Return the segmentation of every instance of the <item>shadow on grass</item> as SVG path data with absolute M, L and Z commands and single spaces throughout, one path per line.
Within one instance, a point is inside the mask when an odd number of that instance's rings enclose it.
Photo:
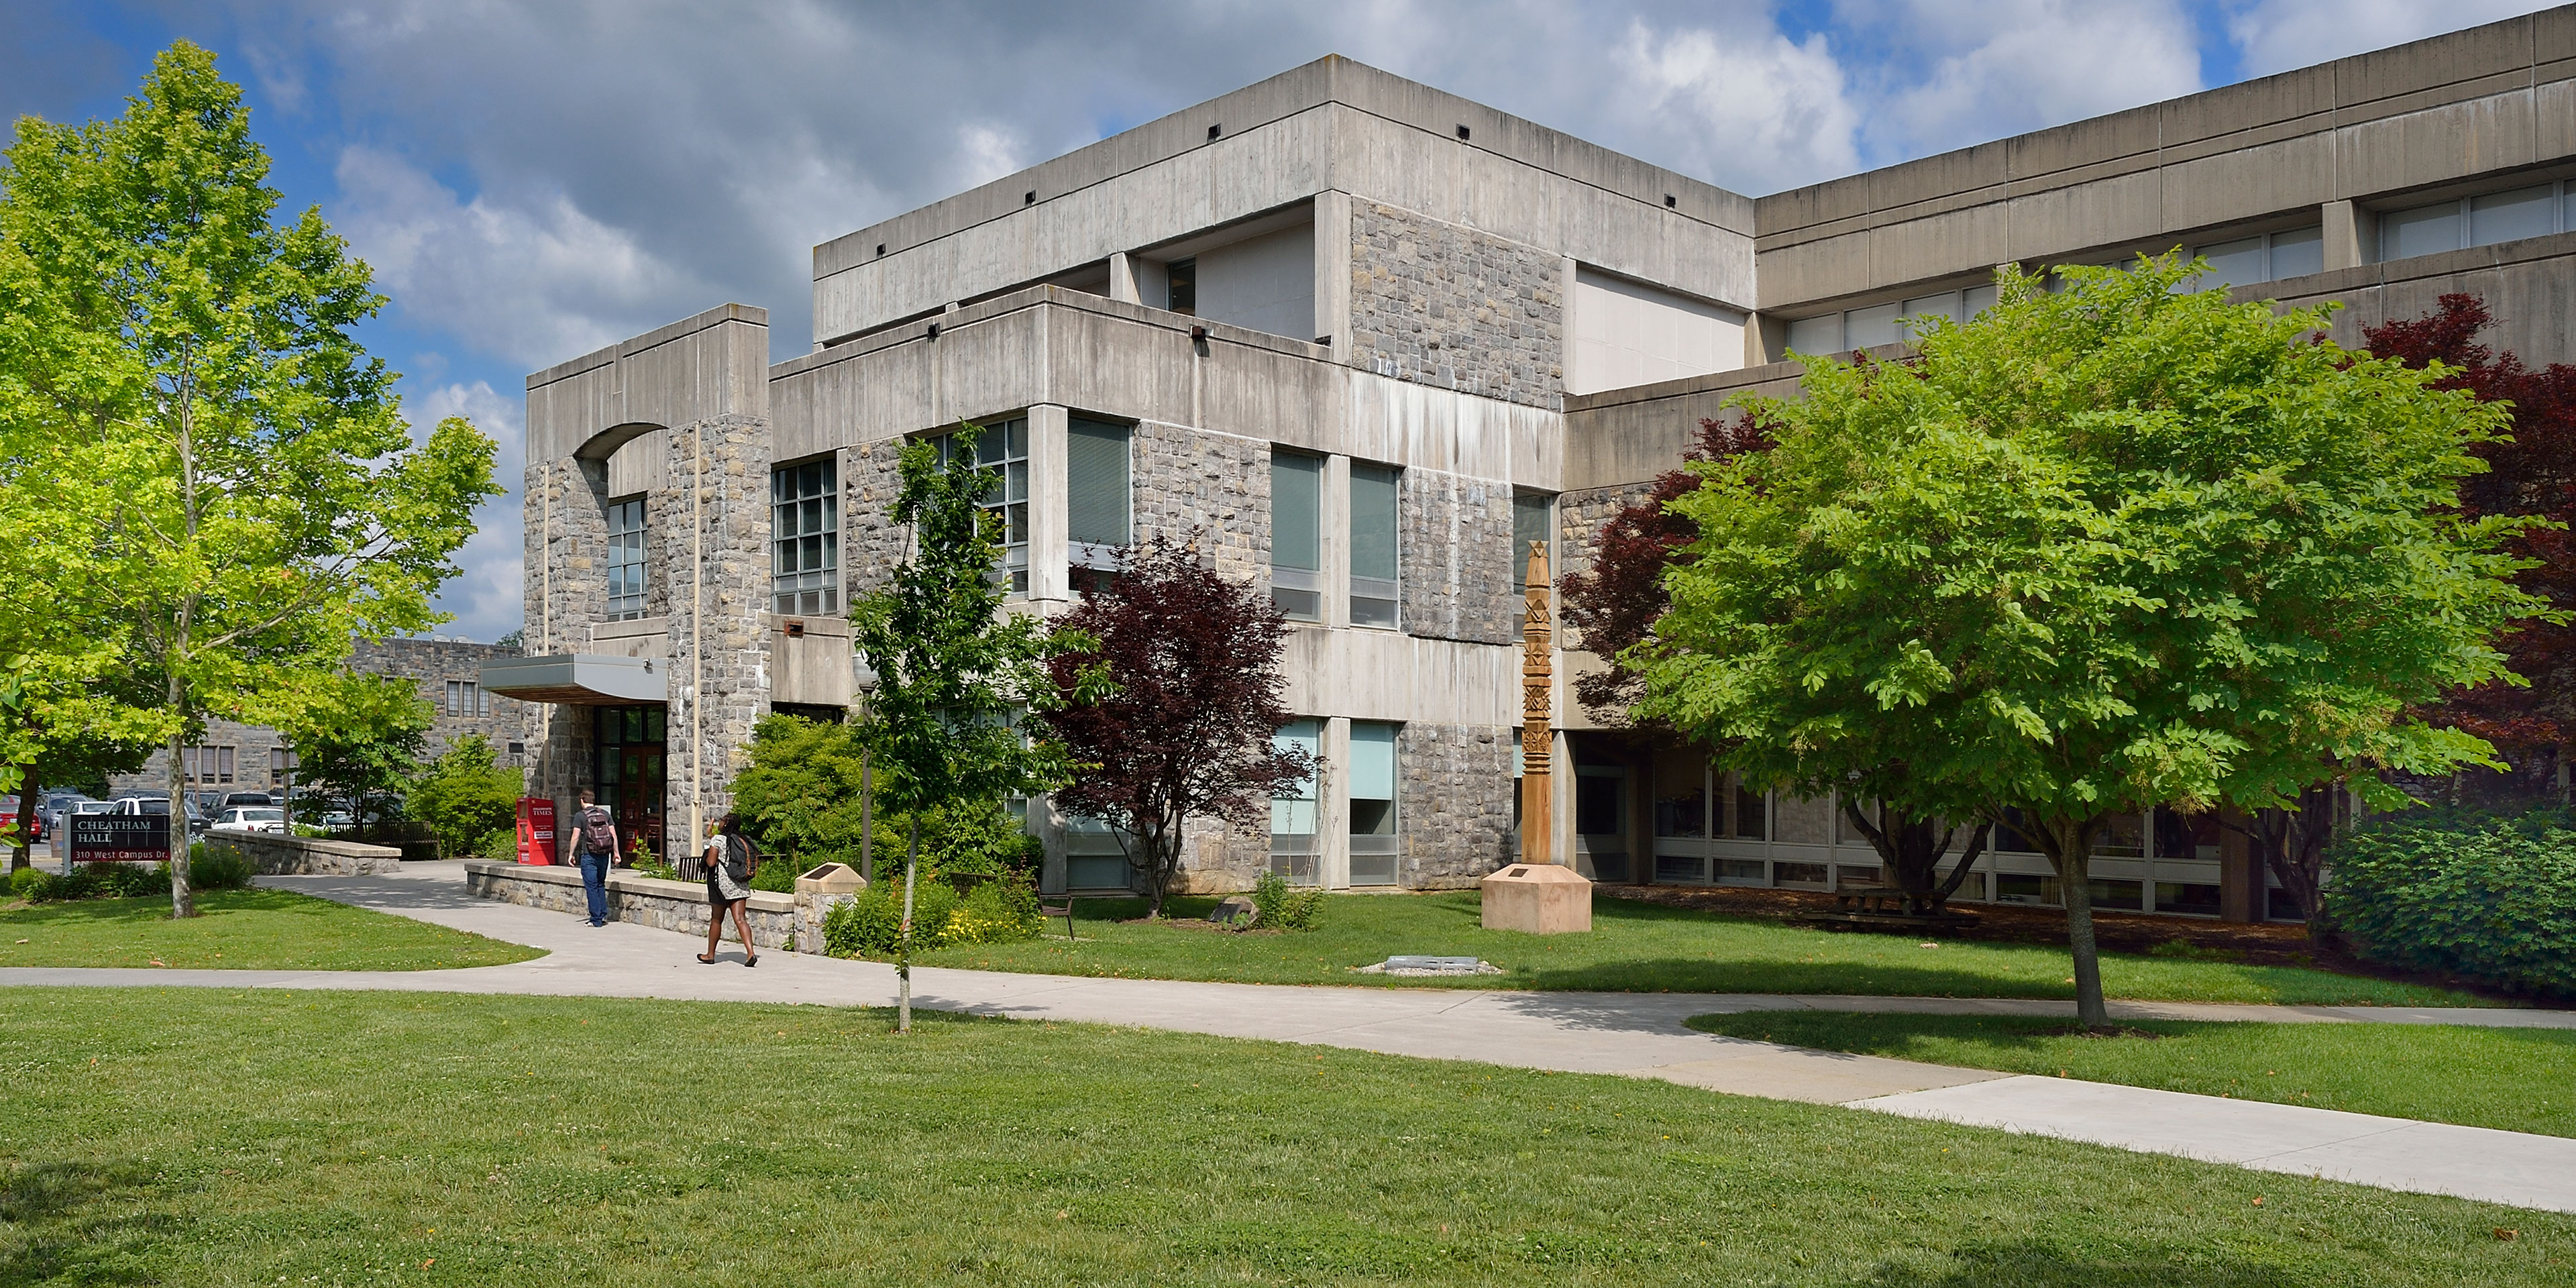
M 2014 979 L 1972 969 L 1942 969 L 1859 962 L 1808 961 L 1785 957 L 1733 956 L 1721 959 L 1663 957 L 1563 966 L 1538 966 L 1512 971 L 1515 985 L 1553 991 L 1829 994 L 1833 995 L 2067 999 L 2073 996 L 2072 988 L 2049 981 Z
M 15 1245 L 0 1251 L 0 1285 L 36 1284 L 66 1280 L 84 1283 L 134 1283 L 157 1281 L 139 1266 L 139 1247 L 161 1240 L 176 1224 L 167 1214 L 130 1210 L 132 1196 L 150 1183 L 150 1172 L 140 1164 L 58 1161 L 13 1167 L 0 1175 L 0 1224 L 15 1228 Z
M 56 927 L 102 925 L 142 925 L 169 921 L 170 900 L 165 894 L 139 898 L 80 900 L 35 904 L 0 915 L 0 922 L 16 927 Z M 312 916 L 332 916 L 331 906 L 289 891 L 255 888 L 245 890 L 201 891 L 194 896 L 201 914 L 250 911 Z
M 1864 1281 L 1875 1288 L 1966 1288 L 1971 1285 L 2022 1288 L 2161 1288 L 2187 1283 L 2197 1288 L 2291 1288 L 2309 1281 L 2286 1269 L 2269 1265 L 2213 1264 L 2213 1251 L 2205 1246 L 2136 1249 L 2118 1257 L 2084 1256 L 2035 1239 L 2021 1242 L 1962 1246 L 1950 1254 L 1953 1265 L 1936 1271 L 1900 1265 L 1883 1265 Z

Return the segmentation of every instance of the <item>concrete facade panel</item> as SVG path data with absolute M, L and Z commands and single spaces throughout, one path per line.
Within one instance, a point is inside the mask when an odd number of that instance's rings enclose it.
M 2337 104 L 2347 108 L 2529 67 L 2533 48 L 2533 30 L 2530 18 L 2514 18 L 2345 58 L 2330 65 L 2335 73 Z
M 2222 153 L 2165 167 L 2159 191 L 2162 227 L 2178 232 L 2320 205 L 2333 197 L 2335 173 L 2334 145 L 2329 135 L 2311 134 L 2289 140 Z
M 2149 237 L 2159 231 L 2162 175 L 2152 170 L 2066 189 L 2032 194 L 2005 202 L 2004 217 L 2009 225 L 2014 258 L 2040 258 Z M 1961 271 L 1974 265 L 1956 264 L 1943 271 Z
M 2533 164 L 2538 159 L 2533 94 L 2525 89 L 2340 127 L 2336 134 L 2339 195 L 2361 196 L 2453 181 L 2481 171 Z
M 2180 98 L 2159 105 L 2161 147 L 2169 149 L 2204 140 L 2220 140 L 2248 130 L 2306 123 L 2306 130 L 2322 129 L 2328 122 L 2309 120 L 2331 112 L 2335 105 L 2335 77 L 2332 67 L 2312 67 L 2269 76 Z
M 2025 180 L 2107 163 L 2131 162 L 2137 158 L 2152 158 L 2162 144 L 2162 105 L 2150 105 L 2019 136 L 1992 146 L 2005 154 L 2004 179 Z M 1985 185 L 2001 180 L 1977 176 Z
M 1886 225 L 1872 230 L 1867 237 L 1868 282 L 1873 289 L 1903 284 L 1983 266 L 1989 267 L 2012 257 L 2016 248 L 2011 227 L 1988 207 Z
M 1519 655 L 1516 649 L 1421 638 L 1387 630 L 1331 630 L 1304 628 L 1292 630 L 1281 655 L 1288 707 L 1299 715 L 1503 727 L 1519 723 Z

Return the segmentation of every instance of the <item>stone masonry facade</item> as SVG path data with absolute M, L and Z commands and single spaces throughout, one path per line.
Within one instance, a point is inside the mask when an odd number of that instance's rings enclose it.
M 1386 376 L 1553 410 L 1562 405 L 1565 318 L 1561 258 L 1551 253 L 1384 204 L 1352 202 L 1351 330 L 1353 363 Z
M 670 700 L 666 720 L 666 835 L 677 837 L 689 826 L 694 805 L 702 828 L 730 809 L 734 760 L 749 747 L 753 727 L 768 707 L 767 650 L 761 616 L 770 604 L 770 434 L 767 419 L 727 414 L 673 428 L 667 437 L 667 501 L 674 521 L 651 531 L 661 544 L 656 566 L 685 571 L 702 565 L 704 584 L 673 584 L 669 599 Z M 697 843 L 694 839 L 675 852 L 693 855 Z M 693 782 L 705 785 L 693 799 Z M 690 655 L 693 640 L 703 652 Z
M 844 607 L 881 587 L 906 554 L 909 542 L 909 527 L 896 523 L 891 515 L 901 488 L 899 453 L 905 439 L 887 439 L 839 451 L 838 474 L 843 495 L 841 530 Z
M 1266 589 L 1270 534 L 1268 445 L 1250 440 L 1149 421 L 1136 425 L 1131 442 L 1131 493 L 1133 497 L 1133 538 L 1139 542 L 1158 537 L 1174 543 L 1196 541 L 1202 559 L 1229 581 L 1252 582 Z
M 1404 853 L 1398 882 L 1414 889 L 1468 888 L 1512 858 L 1512 759 L 1516 746 L 1511 728 L 1419 723 L 1405 724 L 1398 735 L 1399 823 Z
M 1520 598 L 1512 590 L 1513 496 L 1509 486 L 1437 471 L 1409 469 L 1402 474 L 1399 510 L 1402 613 L 1404 631 L 1414 636 L 1490 644 L 1510 644 L 1519 638 Z

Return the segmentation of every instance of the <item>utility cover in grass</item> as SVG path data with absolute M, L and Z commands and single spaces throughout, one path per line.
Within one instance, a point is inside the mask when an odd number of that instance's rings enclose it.
M 1379 964 L 1358 968 L 1359 972 L 1404 976 L 1425 976 L 1503 974 L 1502 969 L 1473 957 L 1405 955 L 1396 955 Z

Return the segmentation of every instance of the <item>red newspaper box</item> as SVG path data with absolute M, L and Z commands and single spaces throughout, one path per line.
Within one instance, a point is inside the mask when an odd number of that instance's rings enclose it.
M 556 851 L 555 804 L 551 799 L 528 797 L 517 802 L 517 831 L 519 863 L 530 865 L 554 865 Z

